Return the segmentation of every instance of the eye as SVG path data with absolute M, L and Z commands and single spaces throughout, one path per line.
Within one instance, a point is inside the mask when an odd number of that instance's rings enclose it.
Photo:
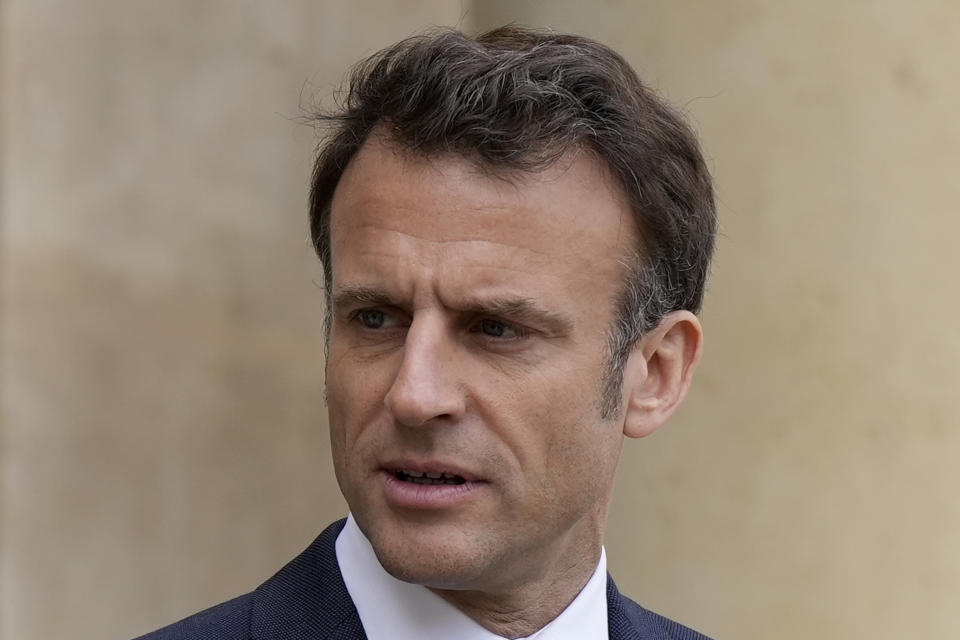
M 379 329 L 384 327 L 387 323 L 387 314 L 383 311 L 372 309 L 366 309 L 356 312 L 356 318 L 360 323 L 363 326 L 368 329 Z
M 490 318 L 485 318 L 480 320 L 476 326 L 476 332 L 481 333 L 487 337 L 501 339 L 507 339 L 523 337 L 524 333 L 519 327 L 502 321 Z

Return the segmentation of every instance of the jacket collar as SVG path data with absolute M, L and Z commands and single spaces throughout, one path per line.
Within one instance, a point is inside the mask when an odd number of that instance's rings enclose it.
M 257 589 L 254 594 L 250 636 L 256 640 L 320 640 L 324 639 L 353 640 L 367 640 L 359 617 L 341 576 L 335 553 L 335 542 L 346 520 L 340 520 L 327 527 L 308 548 Z
M 251 637 L 258 640 L 367 640 L 359 616 L 344 584 L 336 557 L 335 542 L 346 521 L 339 520 L 325 529 L 309 547 L 254 592 L 251 626 Z M 640 640 L 663 637 L 650 620 L 644 624 L 645 617 L 628 614 L 626 607 L 628 601 L 619 593 L 613 580 L 608 575 L 607 596 L 609 639 L 614 640 Z M 650 629 L 637 628 L 638 623 Z

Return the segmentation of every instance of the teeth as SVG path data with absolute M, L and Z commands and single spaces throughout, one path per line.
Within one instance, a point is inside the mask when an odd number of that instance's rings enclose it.
M 397 469 L 395 474 L 399 480 L 412 483 L 428 485 L 449 484 L 465 484 L 465 479 L 458 475 L 445 472 L 421 472 L 402 469 Z

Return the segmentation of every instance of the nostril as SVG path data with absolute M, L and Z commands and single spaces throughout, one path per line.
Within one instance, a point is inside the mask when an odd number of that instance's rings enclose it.
M 398 423 L 408 426 L 420 426 L 438 420 L 446 421 L 455 420 L 462 411 L 463 402 L 456 388 L 448 385 L 399 383 L 399 379 L 384 397 L 384 406 Z

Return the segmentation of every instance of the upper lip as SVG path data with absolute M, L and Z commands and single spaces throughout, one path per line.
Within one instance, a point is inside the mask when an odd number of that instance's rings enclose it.
M 457 464 L 439 460 L 414 460 L 405 458 L 387 461 L 381 465 L 382 470 L 392 473 L 399 471 L 405 471 L 426 474 L 448 474 L 458 476 L 469 482 L 483 481 L 481 477 Z

